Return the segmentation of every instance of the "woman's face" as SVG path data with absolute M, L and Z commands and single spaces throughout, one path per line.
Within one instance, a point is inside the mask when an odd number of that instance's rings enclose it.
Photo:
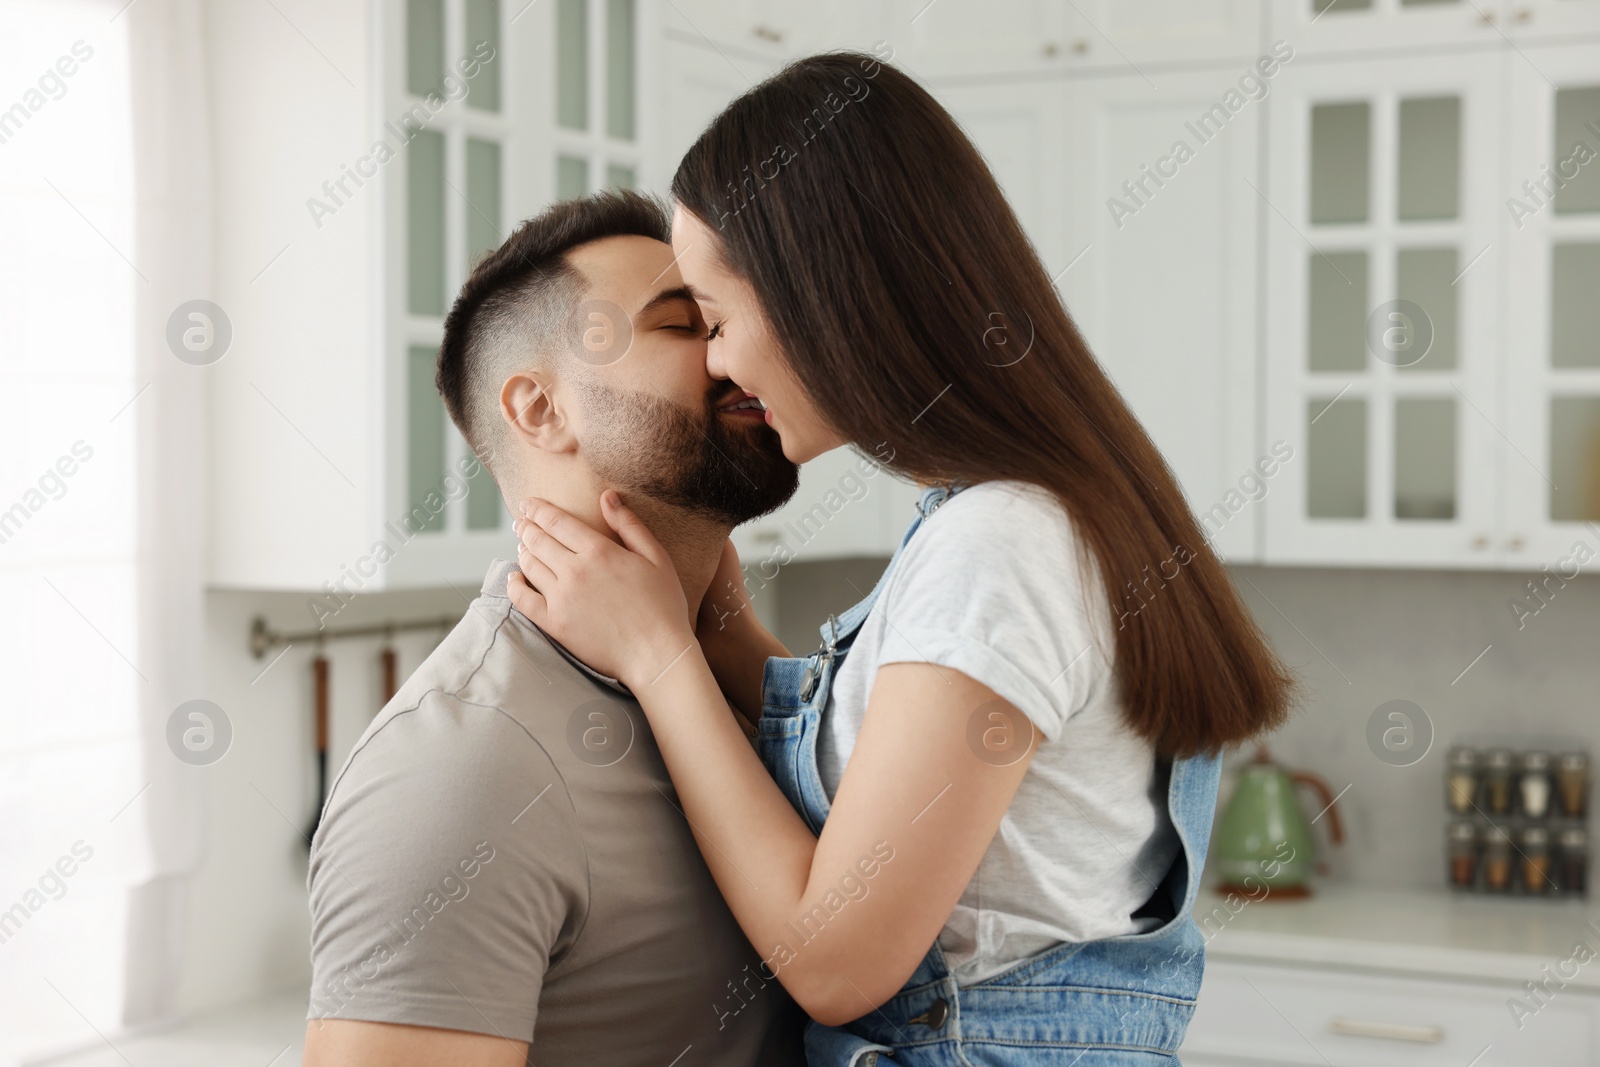
M 694 214 L 680 207 L 675 212 L 671 239 L 679 271 L 695 297 L 710 331 L 707 353 L 707 370 L 714 379 L 729 379 L 766 405 L 766 422 L 780 435 L 785 457 L 799 465 L 846 442 L 828 426 L 782 358 L 752 288 L 743 277 L 729 272 L 720 262 L 720 237 Z

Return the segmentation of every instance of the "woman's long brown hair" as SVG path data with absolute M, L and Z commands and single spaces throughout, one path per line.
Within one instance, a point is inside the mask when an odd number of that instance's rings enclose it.
M 790 369 L 833 428 L 871 454 L 888 441 L 891 468 L 924 482 L 1019 480 L 1045 487 L 1058 497 L 1099 569 L 1117 627 L 1114 666 L 1129 726 L 1169 758 L 1219 750 L 1283 723 L 1294 683 L 1244 606 L 1161 455 L 1089 350 L 983 158 L 948 113 L 909 76 L 869 55 L 834 52 L 797 61 L 731 103 L 682 159 L 671 186 L 675 200 L 719 234 L 723 261 L 751 284 Z

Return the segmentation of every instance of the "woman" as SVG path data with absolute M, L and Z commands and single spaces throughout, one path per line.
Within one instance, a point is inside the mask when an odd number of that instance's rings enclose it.
M 712 874 L 766 965 L 813 1018 L 806 1045 L 812 1064 L 1141 1064 L 1173 1061 L 1200 985 L 1203 939 L 1189 918 L 1215 807 L 1219 750 L 1280 724 L 1292 682 L 1243 607 L 1162 458 L 1090 354 L 984 162 L 948 114 L 906 75 L 866 55 L 834 54 L 800 60 L 730 105 L 691 148 L 675 175 L 674 251 L 711 327 L 707 366 L 761 399 L 791 461 L 854 443 L 925 486 L 917 519 L 871 596 L 822 627 L 823 648 L 796 660 L 746 611 L 710 604 L 694 627 L 667 557 L 639 520 L 608 491 L 601 507 L 621 546 L 530 500 L 512 596 L 522 611 L 581 658 L 620 677 L 639 698 Z M 722 693 L 759 722 L 756 754 L 728 711 Z M 713 588 L 745 595 L 730 545 Z

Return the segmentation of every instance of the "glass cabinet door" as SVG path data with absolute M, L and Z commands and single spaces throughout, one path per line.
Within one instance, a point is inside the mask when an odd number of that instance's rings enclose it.
M 569 199 L 604 188 L 636 188 L 640 166 L 639 131 L 638 54 L 639 33 L 637 0 L 555 0 L 554 21 L 554 152 L 550 162 L 555 182 L 555 199 Z
M 642 170 L 640 92 L 641 34 L 634 0 L 555 0 L 539 4 L 501 0 L 388 0 L 382 5 L 386 92 L 374 125 L 386 148 L 370 168 L 384 176 L 385 372 L 388 426 L 383 445 L 390 467 L 383 507 L 388 529 L 408 534 L 390 569 L 391 580 L 402 583 L 479 578 L 488 559 L 505 553 L 510 521 L 496 484 L 449 420 L 432 381 L 445 314 L 475 265 L 504 241 L 516 224 L 555 200 L 607 186 L 633 186 Z
M 1519 118 L 1512 135 L 1503 225 L 1511 266 L 1506 390 L 1511 412 L 1508 430 L 1506 547 L 1527 566 L 1560 569 L 1578 541 L 1588 542 L 1587 555 L 1600 555 L 1600 47 L 1600 43 L 1527 48 L 1529 63 L 1513 65 L 1513 103 Z
M 1501 54 L 1284 67 L 1271 118 L 1269 181 L 1260 191 L 1266 236 L 1267 440 L 1284 439 L 1294 447 L 1268 498 L 1265 556 L 1269 562 L 1490 566 L 1495 561 L 1497 427 L 1504 423 L 1496 382 L 1496 311 L 1501 262 L 1495 253 Z
M 445 314 L 476 261 L 504 240 L 505 145 L 511 134 L 503 90 L 505 59 L 504 14 L 500 0 L 407 0 L 395 6 L 399 42 L 390 78 L 390 114 L 381 129 L 403 159 L 396 181 L 398 212 L 404 221 L 396 245 L 404 282 L 403 315 L 393 316 L 391 347 L 399 372 L 389 374 L 401 396 L 394 409 L 397 441 L 391 454 L 405 457 L 389 519 L 395 527 L 434 538 L 510 526 L 497 488 L 445 414 L 432 374 Z

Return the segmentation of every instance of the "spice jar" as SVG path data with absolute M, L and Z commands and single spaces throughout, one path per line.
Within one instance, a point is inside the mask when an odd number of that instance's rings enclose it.
M 1512 869 L 1511 863 L 1512 849 L 1510 834 L 1499 826 L 1490 826 L 1485 834 L 1482 864 L 1485 890 L 1495 893 L 1504 893 L 1510 890 Z
M 1550 814 L 1552 797 L 1552 784 L 1550 774 L 1550 758 L 1548 753 L 1540 751 L 1529 751 L 1522 754 L 1520 772 L 1517 780 L 1519 809 L 1524 816 L 1535 819 L 1544 819 Z
M 1479 757 L 1477 750 L 1464 746 L 1458 746 L 1451 749 L 1448 759 L 1447 788 L 1447 803 L 1450 811 L 1459 814 L 1471 813 L 1476 803 L 1477 795 Z
M 1560 887 L 1567 893 L 1580 896 L 1586 895 L 1588 859 L 1587 833 L 1582 827 L 1570 827 L 1561 831 L 1558 838 L 1560 849 Z
M 1459 820 L 1451 824 L 1448 831 L 1449 851 L 1449 876 L 1452 887 L 1463 889 L 1472 889 L 1476 886 L 1478 861 L 1477 850 L 1477 828 L 1471 821 Z
M 1487 811 L 1491 815 L 1505 815 L 1510 813 L 1512 804 L 1514 758 L 1511 750 L 1502 748 L 1489 751 L 1484 762 L 1484 792 Z
M 1589 785 L 1589 760 L 1586 753 L 1574 751 L 1561 754 L 1556 763 L 1556 781 L 1561 813 L 1569 817 L 1583 817 L 1586 810 Z
M 1524 891 L 1530 894 L 1541 895 L 1553 888 L 1551 877 L 1550 832 L 1545 826 L 1528 826 L 1522 831 L 1520 845 L 1521 880 Z

